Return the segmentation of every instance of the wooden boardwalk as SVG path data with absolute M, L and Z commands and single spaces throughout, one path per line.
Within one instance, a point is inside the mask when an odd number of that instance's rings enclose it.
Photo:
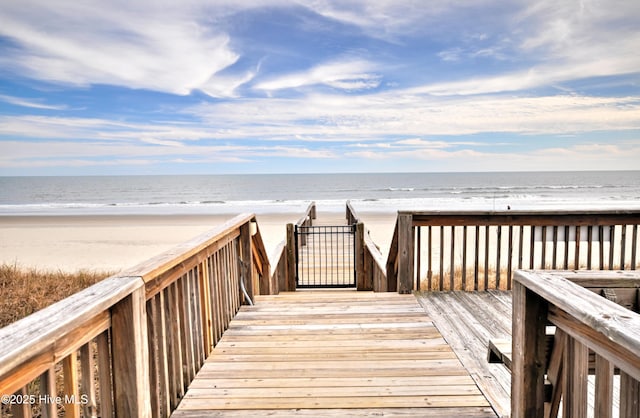
M 449 347 L 413 295 L 338 290 L 334 291 L 301 291 L 273 296 L 259 296 L 255 307 L 243 306 L 191 385 L 173 417 L 184 418 L 219 416 L 383 416 L 456 416 L 495 417 L 495 414 L 469 374 Z

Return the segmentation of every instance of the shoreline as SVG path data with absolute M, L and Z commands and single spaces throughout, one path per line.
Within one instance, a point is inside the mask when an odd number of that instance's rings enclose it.
M 100 215 L 0 215 L 0 264 L 16 265 L 20 267 L 73 273 L 79 270 L 117 272 L 127 269 L 212 229 L 218 225 L 236 216 L 238 214 L 223 214 L 203 215 L 199 214 L 153 215 L 122 215 L 116 214 Z M 257 213 L 256 217 L 267 254 L 271 257 L 278 244 L 285 239 L 287 223 L 296 223 L 302 213 Z M 386 214 L 366 213 L 360 214 L 376 243 L 388 251 L 395 221 L 396 212 Z M 328 216 L 335 219 L 337 212 L 318 210 L 319 217 Z
M 127 269 L 212 229 L 237 215 L 75 215 L 15 216 L 0 216 L 0 264 L 8 264 L 26 268 L 70 272 L 75 272 L 80 270 L 117 272 Z M 296 222 L 297 214 L 256 215 L 266 249 L 270 251 L 285 237 L 287 222 Z

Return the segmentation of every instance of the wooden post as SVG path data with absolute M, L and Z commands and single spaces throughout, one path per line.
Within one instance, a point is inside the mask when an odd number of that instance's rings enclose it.
M 309 212 L 309 216 L 310 220 L 313 220 L 317 218 L 316 210 L 316 206 L 315 202 L 312 202 L 311 209 Z M 313 222 L 310 222 L 310 226 L 312 223 Z
M 240 228 L 240 258 L 242 262 L 240 266 L 240 280 L 243 280 L 245 287 L 250 299 L 254 301 L 254 283 L 252 275 L 253 268 L 252 267 L 252 247 L 250 227 L 250 223 L 244 223 Z
M 365 291 L 373 290 L 373 283 L 371 275 L 366 274 L 364 261 L 365 259 L 364 225 L 361 221 L 356 224 L 355 235 L 355 252 L 356 260 L 355 258 L 356 278 L 357 290 L 361 291 Z
M 286 277 L 286 287 L 281 290 L 288 291 L 295 291 L 296 287 L 296 265 L 295 252 L 296 248 L 294 228 L 292 223 L 287 224 L 286 241 L 287 272 Z
M 112 307 L 112 343 L 113 371 L 116 417 L 151 417 L 149 366 L 147 335 L 147 325 L 145 295 L 145 289 L 143 285 Z
M 517 418 L 525 417 L 532 418 L 544 416 L 544 406 L 545 398 L 544 394 L 545 354 L 545 328 L 548 308 L 547 302 L 515 280 L 513 289 L 512 369 L 511 406 L 512 417 Z
M 412 292 L 413 288 L 414 264 L 414 238 L 412 218 L 412 214 L 398 214 L 398 292 L 402 294 L 407 294 Z

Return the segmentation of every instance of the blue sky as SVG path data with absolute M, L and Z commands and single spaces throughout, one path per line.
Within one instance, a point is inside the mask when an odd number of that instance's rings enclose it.
M 76 0 L 7 0 L 0 3 L 0 175 L 45 175 L 449 171 L 640 169 L 640 4 L 637 0 L 447 1 L 379 0 L 375 1 L 193 0 L 80 1 Z

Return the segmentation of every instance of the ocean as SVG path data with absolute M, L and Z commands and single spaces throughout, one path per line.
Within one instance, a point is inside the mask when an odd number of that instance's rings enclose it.
M 314 174 L 129 176 L 31 177 L 0 177 L 0 215 L 77 215 L 186 214 L 285 213 L 302 213 L 311 201 L 316 201 L 320 211 L 342 212 L 348 199 L 359 212 L 395 212 L 399 210 L 494 210 L 563 209 L 640 209 L 640 171 L 585 171 L 579 172 L 420 173 Z

